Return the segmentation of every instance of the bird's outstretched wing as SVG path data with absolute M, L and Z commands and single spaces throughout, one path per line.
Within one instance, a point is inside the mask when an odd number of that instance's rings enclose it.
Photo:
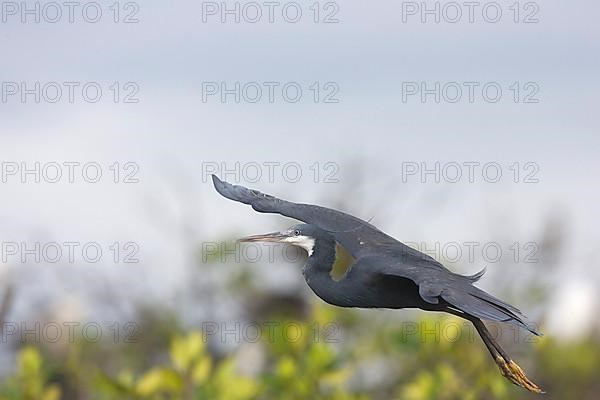
M 405 248 L 407 253 L 419 253 L 423 258 L 427 256 L 399 242 L 367 222 L 351 215 L 329 208 L 313 205 L 289 202 L 264 193 L 241 186 L 222 181 L 216 176 L 212 175 L 213 182 L 216 190 L 223 196 L 232 200 L 251 205 L 254 210 L 265 213 L 276 213 L 308 223 L 327 231 L 356 258 L 376 251 L 380 252 L 382 248 Z

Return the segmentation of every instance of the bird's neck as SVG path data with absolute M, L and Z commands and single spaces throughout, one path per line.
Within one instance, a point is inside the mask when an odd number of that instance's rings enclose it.
M 345 278 L 353 259 L 332 237 L 330 240 L 316 240 L 314 252 L 308 259 L 303 269 L 303 275 L 308 285 L 314 292 L 318 296 L 326 302 L 335 305 L 345 307 L 352 307 L 352 297 L 351 282 Z M 348 257 L 344 257 L 347 253 Z
M 335 243 L 334 238 L 326 237 L 315 240 L 314 246 L 312 252 L 309 256 L 306 264 L 304 268 L 306 271 L 315 272 L 324 272 L 329 273 L 335 260 Z

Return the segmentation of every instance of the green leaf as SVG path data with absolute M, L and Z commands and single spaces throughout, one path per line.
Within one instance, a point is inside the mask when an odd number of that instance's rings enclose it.
M 203 356 L 196 364 L 193 369 L 192 374 L 192 378 L 193 382 L 197 384 L 201 384 L 205 383 L 209 376 L 212 368 L 212 362 L 211 358 L 207 355 Z
M 172 370 L 164 368 L 154 368 L 141 377 L 137 383 L 135 389 L 136 393 L 142 396 L 150 396 L 160 392 L 165 392 L 174 394 L 180 392 L 183 385 L 182 380 L 176 372 Z
M 191 367 L 194 361 L 200 357 L 203 353 L 205 346 L 201 333 L 193 332 L 184 337 L 178 337 L 173 340 L 170 350 L 170 356 L 173 363 L 179 371 L 188 371 Z
M 23 375 L 27 376 L 31 376 L 36 375 L 40 372 L 42 364 L 42 360 L 38 350 L 31 346 L 25 346 L 20 352 L 18 356 L 18 360 L 19 370 Z

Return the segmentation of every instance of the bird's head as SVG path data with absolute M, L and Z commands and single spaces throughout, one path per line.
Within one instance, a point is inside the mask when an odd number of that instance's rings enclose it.
M 284 243 L 300 247 L 306 250 L 309 257 L 312 255 L 317 240 L 326 233 L 313 225 L 307 224 L 298 224 L 284 231 L 250 236 L 238 239 L 238 242 L 269 242 Z

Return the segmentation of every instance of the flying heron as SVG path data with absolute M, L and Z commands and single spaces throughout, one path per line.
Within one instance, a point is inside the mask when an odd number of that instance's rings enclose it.
M 432 258 L 396 240 L 369 223 L 351 215 L 336 210 L 314 205 L 289 202 L 242 186 L 227 183 L 212 175 L 215 189 L 226 198 L 249 205 L 255 210 L 262 213 L 277 213 L 304 222 L 281 232 L 250 236 L 239 240 L 243 242 L 275 242 L 291 244 L 305 249 L 309 255 L 302 272 L 309 287 L 325 302 L 342 307 L 377 308 L 399 309 L 404 308 L 417 308 L 429 311 L 446 312 L 470 321 L 476 329 L 502 374 L 513 383 L 535 393 L 544 393 L 541 389 L 527 377 L 523 371 L 500 346 L 490 333 L 482 320 L 508 323 L 528 330 L 537 336 L 541 335 L 536 329 L 526 323 L 526 319 L 519 309 L 472 285 L 483 276 L 485 269 L 474 275 L 465 276 L 454 273 Z

